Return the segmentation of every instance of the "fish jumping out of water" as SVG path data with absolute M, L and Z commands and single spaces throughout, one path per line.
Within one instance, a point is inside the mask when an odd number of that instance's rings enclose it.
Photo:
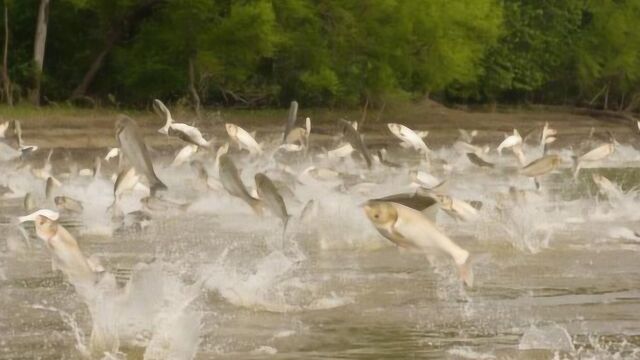
M 582 166 L 586 163 L 599 161 L 604 159 L 614 153 L 615 149 L 615 143 L 612 138 L 611 141 L 607 143 L 600 145 L 584 154 L 578 157 L 573 157 L 574 163 L 574 178 L 577 178 L 579 172 Z
M 254 137 L 242 128 L 234 124 L 230 123 L 226 123 L 225 126 L 227 132 L 231 140 L 232 140 L 241 148 L 248 150 L 251 155 L 259 155 L 263 152 L 261 147 L 254 138 Z
M 536 185 L 536 188 L 540 189 L 540 184 L 538 178 L 551 172 L 560 166 L 562 162 L 561 156 L 554 154 L 546 155 L 533 161 L 524 167 L 520 170 L 520 174 L 525 176 L 534 178 L 534 181 Z
M 165 116 L 166 122 L 164 126 L 157 131 L 160 133 L 166 135 L 176 136 L 186 142 L 205 148 L 210 148 L 214 140 L 207 141 L 198 128 L 182 123 L 176 123 L 172 117 L 170 112 L 166 106 L 159 100 L 155 98 L 154 102 L 154 106 L 158 108 Z
M 478 218 L 479 216 L 478 210 L 473 206 L 465 201 L 458 199 L 452 197 L 447 195 L 435 193 L 433 195 L 437 201 L 441 209 L 449 215 L 456 220 L 468 221 L 472 221 Z
M 54 199 L 54 203 L 59 211 L 67 211 L 78 214 L 82 213 L 84 209 L 82 203 L 75 199 L 65 196 L 56 196 Z
M 290 217 L 287 211 L 285 201 L 274 184 L 269 177 L 262 173 L 256 173 L 255 178 L 256 188 L 258 196 L 267 209 L 268 209 L 283 222 L 283 234 L 285 233 Z
M 113 190 L 114 200 L 110 208 L 112 210 L 114 218 L 122 217 L 124 215 L 119 207 L 119 202 L 122 195 L 126 192 L 133 190 L 140 180 L 140 176 L 136 172 L 135 167 L 130 167 L 119 172 L 115 181 Z
M 372 164 L 372 159 L 369 151 L 357 130 L 353 126 L 352 124 L 345 120 L 339 118 L 338 122 L 342 129 L 343 135 L 350 145 L 354 149 L 363 157 L 367 164 L 367 168 L 371 168 Z
M 197 146 L 193 144 L 188 144 L 179 150 L 171 165 L 171 167 L 176 167 L 181 165 L 187 162 L 198 150 L 198 146 Z
M 611 182 L 609 179 L 602 175 L 596 173 L 592 173 L 592 178 L 594 182 L 598 187 L 599 191 L 604 195 L 606 195 L 608 199 L 613 200 L 618 200 L 623 197 L 623 193 L 620 187 Z
M 76 240 L 63 226 L 58 223 L 59 215 L 57 212 L 46 209 L 42 209 L 27 215 L 19 218 L 20 223 L 31 221 L 35 223 L 36 235 L 43 240 L 52 254 L 52 263 L 55 270 L 60 270 L 69 278 L 72 283 L 84 282 L 93 283 L 98 279 L 97 274 L 105 270 L 84 256 L 81 251 Z
M 287 143 L 287 138 L 289 135 L 290 131 L 294 128 L 297 118 L 298 104 L 295 100 L 291 102 L 290 106 L 283 136 L 283 144 Z
M 136 170 L 137 174 L 144 175 L 147 179 L 150 185 L 151 195 L 155 194 L 159 190 L 167 190 L 166 185 L 156 176 L 147 147 L 140 133 L 137 123 L 131 118 L 124 116 L 120 116 L 116 123 L 116 137 L 119 143 L 121 151 L 124 156 L 128 161 Z
M 522 143 L 522 138 L 519 133 L 517 129 L 514 129 L 512 135 L 508 136 L 505 135 L 505 139 L 501 142 L 497 148 L 497 150 L 500 155 L 502 154 L 502 150 L 506 148 L 510 148 Z
M 403 125 L 395 123 L 388 123 L 387 126 L 391 133 L 410 147 L 425 154 L 429 154 L 430 150 L 427 146 L 422 137 L 418 135 L 415 131 Z
M 383 201 L 397 203 L 419 211 L 435 224 L 439 206 L 437 201 L 434 196 L 422 194 L 417 191 L 412 193 L 401 193 L 371 200 L 375 202 Z
M 457 266 L 462 280 L 469 287 L 473 287 L 473 273 L 469 264 L 469 252 L 459 246 L 443 233 L 425 216 L 419 211 L 397 203 L 385 201 L 369 201 L 364 207 L 365 214 L 381 235 L 400 247 L 420 251 L 426 254 L 429 260 L 442 253 L 451 257 Z
M 477 166 L 482 167 L 493 168 L 495 165 L 492 163 L 488 162 L 475 153 L 469 153 L 466 154 L 471 163 L 472 163 Z
M 305 123 L 305 128 L 297 127 L 291 129 L 285 139 L 285 145 L 298 145 L 304 148 L 308 148 L 309 142 L 309 137 L 311 130 L 311 119 L 307 116 Z
M 255 198 L 250 195 L 241 179 L 237 168 L 227 153 L 220 156 L 219 163 L 219 178 L 225 190 L 231 195 L 239 198 L 249 205 L 257 215 L 262 215 L 262 204 L 260 200 Z

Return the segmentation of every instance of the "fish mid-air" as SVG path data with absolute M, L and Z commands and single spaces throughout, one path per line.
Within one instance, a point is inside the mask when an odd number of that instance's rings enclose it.
M 388 123 L 387 126 L 391 133 L 403 142 L 403 143 L 417 151 L 419 151 L 426 155 L 430 154 L 430 149 L 429 149 L 421 136 L 413 130 L 404 125 L 399 124 L 395 123 Z M 428 134 L 428 132 L 424 135 Z
M 391 202 L 403 205 L 415 210 L 419 211 L 435 224 L 439 207 L 438 202 L 433 196 L 422 194 L 417 191 L 412 193 L 405 193 L 395 194 L 380 198 L 369 200 L 372 202 Z
M 311 120 L 308 116 L 305 121 L 305 128 L 297 127 L 290 130 L 285 138 L 285 145 L 298 145 L 306 149 L 308 148 L 309 144 L 309 137 L 311 130 Z
M 160 133 L 166 135 L 176 136 L 186 142 L 205 148 L 210 148 L 214 140 L 207 141 L 198 128 L 182 123 L 175 122 L 168 108 L 159 100 L 155 98 L 154 103 L 154 107 L 158 108 L 165 116 L 166 121 L 164 126 L 157 131 Z
M 423 252 L 429 260 L 441 254 L 445 254 L 451 257 L 457 266 L 462 280 L 469 287 L 473 287 L 473 273 L 469 264 L 470 253 L 459 246 L 443 233 L 425 216 L 419 211 L 397 203 L 386 201 L 369 201 L 364 206 L 365 214 L 381 235 L 400 247 Z
M 262 202 L 258 199 L 255 198 L 250 195 L 241 179 L 237 168 L 228 154 L 222 154 L 219 159 L 219 178 L 225 190 L 231 195 L 239 198 L 249 205 L 257 215 L 262 215 Z
M 287 138 L 289 134 L 294 128 L 297 118 L 298 104 L 295 100 L 291 102 L 288 114 L 287 121 L 285 125 L 285 129 L 283 135 L 283 144 L 287 144 Z
M 573 157 L 574 163 L 574 178 L 577 178 L 580 170 L 585 163 L 594 162 L 602 160 L 614 153 L 615 149 L 615 143 L 612 139 L 611 141 L 596 147 L 584 154 L 578 157 Z
M 475 165 L 481 167 L 493 168 L 495 165 L 485 160 L 475 153 L 471 152 L 465 154 L 467 155 L 467 156 L 470 161 L 471 162 Z
M 145 176 L 150 185 L 150 190 L 152 195 L 159 190 L 167 190 L 166 185 L 157 177 L 152 164 L 147 147 L 140 133 L 137 123 L 131 118 L 124 116 L 120 116 L 116 123 L 116 136 L 122 153 L 131 165 L 135 168 L 137 173 Z
M 262 154 L 262 149 L 261 147 L 254 138 L 254 137 L 242 128 L 234 124 L 230 123 L 226 123 L 225 128 L 231 140 L 233 141 L 241 148 L 248 150 L 251 155 L 257 155 Z
M 354 126 L 350 123 L 343 119 L 339 119 L 338 122 L 339 126 L 342 128 L 342 132 L 344 137 L 354 150 L 356 150 L 364 159 L 367 164 L 367 168 L 371 168 L 372 164 L 372 158 L 368 149 L 363 141 L 361 136 Z
M 522 144 L 522 138 L 519 133 L 517 129 L 513 129 L 513 134 L 509 136 L 505 136 L 505 139 L 501 142 L 497 148 L 497 152 L 501 155 L 502 155 L 502 150 L 506 148 L 511 148 L 517 145 Z
M 476 220 L 479 216 L 478 209 L 466 201 L 454 198 L 448 195 L 434 193 L 433 196 L 437 200 L 440 207 L 443 211 L 456 220 L 467 221 L 471 221 Z M 474 202 L 479 208 L 482 204 L 478 202 Z
M 130 167 L 120 171 L 117 175 L 114 184 L 113 190 L 114 200 L 112 204 L 109 209 L 111 209 L 114 218 L 118 218 L 123 216 L 123 215 L 119 207 L 119 202 L 121 197 L 125 192 L 133 190 L 140 180 L 140 176 L 136 172 L 135 167 Z
M 527 165 L 520 169 L 520 174 L 528 177 L 532 177 L 534 180 L 536 188 L 540 189 L 540 184 L 538 178 L 551 172 L 557 168 L 562 164 L 562 158 L 558 155 L 553 154 L 549 155 L 546 155 L 533 161 Z
M 256 173 L 255 178 L 256 188 L 258 196 L 267 209 L 281 220 L 283 224 L 283 233 L 285 232 L 291 215 L 288 214 L 285 202 L 278 190 L 269 177 L 262 173 Z
M 59 211 L 67 211 L 78 214 L 82 213 L 84 209 L 82 203 L 75 199 L 65 196 L 58 196 L 54 198 L 54 202 Z
M 93 283 L 98 279 L 97 273 L 104 271 L 99 265 L 91 261 L 83 255 L 75 239 L 63 226 L 58 223 L 59 215 L 57 212 L 46 209 L 42 209 L 27 215 L 19 218 L 20 223 L 30 221 L 34 221 L 37 236 L 44 241 L 47 247 L 52 252 L 52 264 L 55 270 L 60 270 L 68 277 L 70 281 L 76 285 L 80 283 Z

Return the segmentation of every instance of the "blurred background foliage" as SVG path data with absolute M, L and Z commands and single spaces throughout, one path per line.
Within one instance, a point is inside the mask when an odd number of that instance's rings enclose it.
M 395 99 L 433 98 L 450 103 L 534 103 L 571 105 L 618 110 L 635 110 L 640 102 L 640 34 L 636 28 L 640 22 L 640 0 L 268 0 L 54 0 L 50 2 L 41 95 L 42 103 L 65 101 L 131 107 L 146 107 L 153 98 L 193 105 L 248 107 L 281 107 L 296 99 L 306 106 L 380 106 Z M 34 77 L 34 40 L 40 7 L 45 0 L 4 0 L 3 39 L 8 39 L 5 82 L 10 82 L 10 87 L 3 86 L 2 97 L 6 102 L 8 90 L 16 102 L 25 102 Z

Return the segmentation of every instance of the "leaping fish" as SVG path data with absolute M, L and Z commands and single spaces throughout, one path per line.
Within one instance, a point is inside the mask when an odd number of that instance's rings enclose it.
M 424 252 L 429 260 L 441 254 L 445 254 L 451 257 L 456 264 L 461 278 L 467 286 L 473 287 L 473 273 L 469 263 L 470 253 L 458 245 L 443 233 L 424 215 L 419 211 L 397 203 L 385 201 L 378 201 L 374 200 L 367 203 L 364 207 L 365 214 L 381 235 L 400 247 Z
M 577 178 L 579 172 L 584 163 L 593 162 L 599 161 L 604 159 L 611 155 L 615 150 L 615 144 L 613 140 L 611 142 L 603 144 L 578 157 L 573 157 L 574 163 L 574 178 Z
M 119 143 L 121 152 L 131 165 L 135 168 L 137 173 L 145 176 L 149 182 L 150 186 L 151 194 L 155 194 L 159 190 L 167 190 L 166 186 L 157 176 L 154 170 L 148 151 L 147 147 L 140 133 L 136 122 L 132 119 L 125 116 L 120 116 L 116 123 L 116 137 Z
M 510 148 L 517 145 L 522 143 L 522 138 L 519 133 L 517 129 L 513 129 L 513 135 L 507 136 L 505 138 L 497 148 L 498 153 L 501 155 L 504 148 Z
M 352 147 L 354 149 L 363 157 L 367 164 L 367 168 L 371 168 L 372 164 L 372 159 L 368 149 L 364 143 L 361 136 L 351 123 L 345 120 L 341 119 L 338 121 L 342 128 L 343 135 Z
M 388 123 L 387 126 L 391 133 L 402 141 L 409 146 L 415 150 L 423 152 L 425 154 L 429 154 L 430 150 L 427 146 L 422 137 L 418 135 L 415 131 L 403 125 L 395 123 Z M 429 133 L 425 133 L 425 135 Z
M 231 195 L 239 198 L 249 205 L 257 215 L 262 215 L 262 204 L 260 200 L 255 198 L 250 195 L 240 177 L 238 170 L 228 154 L 223 154 L 218 161 L 220 162 L 219 169 L 219 178 L 225 190 Z
M 80 249 L 76 240 L 63 226 L 58 223 L 59 215 L 57 212 L 46 209 L 42 209 L 25 216 L 19 217 L 19 223 L 30 221 L 35 223 L 36 234 L 44 241 L 46 245 L 52 253 L 52 260 L 55 270 L 61 270 L 76 286 L 79 282 L 86 283 L 94 283 L 97 279 L 97 273 L 104 271 L 104 269 L 84 256 Z
M 213 140 L 209 141 L 206 140 L 198 128 L 182 123 L 176 123 L 167 107 L 159 100 L 155 98 L 154 102 L 154 106 L 158 108 L 165 116 L 166 122 L 164 126 L 157 131 L 162 134 L 175 136 L 189 143 L 205 148 L 211 147 Z
M 262 154 L 262 149 L 255 139 L 248 132 L 242 128 L 234 124 L 230 123 L 226 123 L 225 126 L 227 132 L 230 138 L 240 147 L 245 149 L 249 151 L 251 155 L 257 155 Z
M 287 208 L 283 198 L 269 177 L 262 173 L 256 173 L 255 178 L 256 188 L 258 196 L 267 209 L 281 220 L 283 224 L 283 234 L 285 233 L 290 217 L 287 211 Z

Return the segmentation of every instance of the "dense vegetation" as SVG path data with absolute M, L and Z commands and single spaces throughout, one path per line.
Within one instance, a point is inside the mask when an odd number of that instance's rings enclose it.
M 58 102 L 68 100 L 142 106 L 156 97 L 172 101 L 184 101 L 192 105 L 285 106 L 294 97 L 307 106 L 380 105 L 390 100 L 428 96 L 452 102 L 530 102 L 634 110 L 640 101 L 640 0 L 189 0 L 4 0 L 3 35 L 5 49 L 2 94 L 3 101 Z M 42 71 L 40 71 L 37 47 L 46 41 Z M 46 38 L 36 36 L 37 30 L 45 28 Z

